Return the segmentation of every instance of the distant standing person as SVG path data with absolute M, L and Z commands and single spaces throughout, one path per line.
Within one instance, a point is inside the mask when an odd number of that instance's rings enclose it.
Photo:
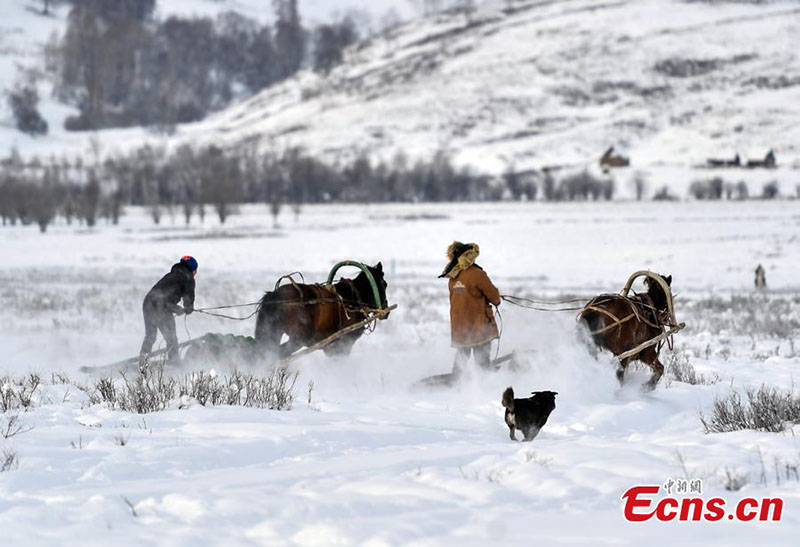
M 755 270 L 755 288 L 761 290 L 766 289 L 766 282 L 765 271 L 762 265 L 760 263 Z
M 143 304 L 143 313 L 145 328 L 145 335 L 140 352 L 140 364 L 144 363 L 156 340 L 159 330 L 166 341 L 169 362 L 180 362 L 180 357 L 174 315 L 191 314 L 194 310 L 195 288 L 195 277 L 197 273 L 198 263 L 192 256 L 183 256 L 180 261 L 172 266 L 171 271 L 159 280 L 146 295 Z M 177 304 L 183 299 L 183 308 Z
M 480 253 L 478 245 L 474 243 L 463 243 L 456 241 L 449 246 L 447 253 L 449 262 L 440 276 L 449 280 L 451 332 L 451 345 L 457 349 L 453 370 L 454 374 L 461 374 L 471 354 L 479 366 L 485 370 L 491 370 L 490 357 L 491 341 L 500 337 L 491 304 L 499 305 L 501 300 L 499 292 L 483 269 L 474 262 Z

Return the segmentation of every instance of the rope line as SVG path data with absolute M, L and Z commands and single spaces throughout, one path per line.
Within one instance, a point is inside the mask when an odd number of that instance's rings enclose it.
M 230 319 L 231 320 L 242 321 L 247 320 L 251 318 L 258 313 L 258 309 L 249 315 L 245 317 L 237 317 L 206 311 L 202 309 L 196 309 L 195 311 L 202 314 L 220 318 Z
M 584 309 L 584 306 L 574 307 L 553 308 L 541 307 L 537 305 L 539 301 L 518 297 L 511 295 L 501 295 L 501 299 L 512 305 L 526 309 L 549 312 L 574 311 L 578 311 Z M 574 302 L 582 302 L 587 300 L 585 299 L 560 302 L 548 302 L 546 303 L 554 306 Z
M 315 299 L 306 301 L 286 300 L 271 301 L 265 304 L 276 305 L 281 304 L 302 306 L 319 304 L 324 303 L 338 303 L 348 312 L 360 311 L 366 316 L 383 310 L 364 306 L 358 301 L 342 298 L 339 294 L 337 298 Z M 206 315 L 221 318 L 239 321 L 248 320 L 257 314 L 259 309 L 244 317 L 237 317 L 219 313 L 215 313 L 210 310 L 218 310 L 247 307 L 260 304 L 260 302 L 253 303 L 225 306 L 202 308 L 198 308 L 193 311 Z
M 499 356 L 502 337 L 503 331 L 503 320 L 498 306 L 494 306 L 496 316 L 498 317 L 499 323 L 498 342 L 495 354 L 494 360 L 490 361 L 490 365 L 496 362 Z
M 501 295 L 501 298 L 506 299 L 511 299 L 533 304 L 558 305 L 581 302 L 588 302 L 592 298 L 579 298 L 566 300 L 556 301 L 540 300 L 525 298 L 517 296 L 511 295 Z

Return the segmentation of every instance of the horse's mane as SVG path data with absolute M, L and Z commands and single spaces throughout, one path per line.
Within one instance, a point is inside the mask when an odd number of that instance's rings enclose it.
M 379 308 L 383 307 L 384 302 L 377 303 L 373 302 L 372 287 L 365 273 L 362 271 L 352 280 L 364 301 L 369 303 L 370 306 L 375 305 Z M 367 267 L 378 285 L 378 290 L 382 299 L 385 300 L 385 292 L 382 286 L 384 275 L 382 270 L 368 265 Z
M 668 299 L 661 284 L 649 278 L 645 278 L 645 283 L 647 286 L 647 293 L 653 303 L 654 307 L 659 310 L 666 310 L 668 307 Z M 667 286 L 671 284 L 671 276 L 665 276 L 660 276 L 667 282 Z

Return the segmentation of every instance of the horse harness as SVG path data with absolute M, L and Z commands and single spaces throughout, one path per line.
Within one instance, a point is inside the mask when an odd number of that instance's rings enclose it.
M 317 298 L 306 300 L 302 289 L 292 276 L 295 274 L 288 274 L 279 278 L 274 289 L 277 290 L 280 284 L 284 279 L 288 280 L 298 293 L 299 301 L 293 303 L 299 306 L 313 305 L 327 303 L 338 303 L 338 317 L 339 329 L 343 328 L 345 320 L 349 321 L 351 318 L 350 312 L 359 312 L 366 318 L 371 311 L 371 307 L 365 306 L 360 294 L 353 280 L 344 278 L 340 279 L 338 284 L 348 288 L 346 292 L 350 292 L 350 298 L 345 299 L 337 288 L 337 284 L 329 283 L 323 284 L 317 283 L 311 286 L 318 290 L 328 294 L 330 297 Z M 359 304 L 356 306 L 352 305 L 347 303 L 354 303 Z
M 634 293 L 633 297 L 624 296 L 616 294 L 598 296 L 593 299 L 580 311 L 579 318 L 587 311 L 592 311 L 603 314 L 613 320 L 613 323 L 589 333 L 594 336 L 622 326 L 625 323 L 635 318 L 639 322 L 663 332 L 669 324 L 669 318 L 665 322 L 661 316 L 668 315 L 668 311 L 661 311 L 654 307 L 650 298 L 645 294 Z M 621 319 L 609 311 L 600 306 L 604 303 L 615 299 L 623 299 L 631 307 L 631 313 Z M 662 348 L 663 342 L 657 346 L 657 352 Z

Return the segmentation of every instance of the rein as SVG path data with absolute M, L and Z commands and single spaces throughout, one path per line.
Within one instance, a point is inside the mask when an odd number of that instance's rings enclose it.
M 599 334 L 613 329 L 633 319 L 663 331 L 665 325 L 661 323 L 658 309 L 642 300 L 641 295 L 634 293 L 633 297 L 624 294 L 614 294 L 602 295 L 588 300 L 588 303 L 582 306 L 552 307 L 542 307 L 542 305 L 549 306 L 561 306 L 568 304 L 587 302 L 585 298 L 552 301 L 531 299 L 512 295 L 501 295 L 501 299 L 512 305 L 526 309 L 548 312 L 580 311 L 579 317 L 586 311 L 594 311 L 607 316 L 615 322 L 589 334 L 594 335 Z M 631 313 L 623 318 L 619 318 L 601 306 L 605 303 L 618 298 L 626 301 L 631 306 Z M 639 308 L 651 310 L 656 319 L 655 323 L 649 320 Z
M 576 299 L 552 302 L 552 301 L 537 300 L 520 297 L 512 295 L 501 295 L 501 299 L 512 305 L 526 309 L 530 309 L 540 311 L 550 312 L 571 311 L 575 311 L 583 309 L 583 307 L 549 308 L 539 307 L 540 304 L 556 306 L 578 302 L 583 302 L 587 299 Z

